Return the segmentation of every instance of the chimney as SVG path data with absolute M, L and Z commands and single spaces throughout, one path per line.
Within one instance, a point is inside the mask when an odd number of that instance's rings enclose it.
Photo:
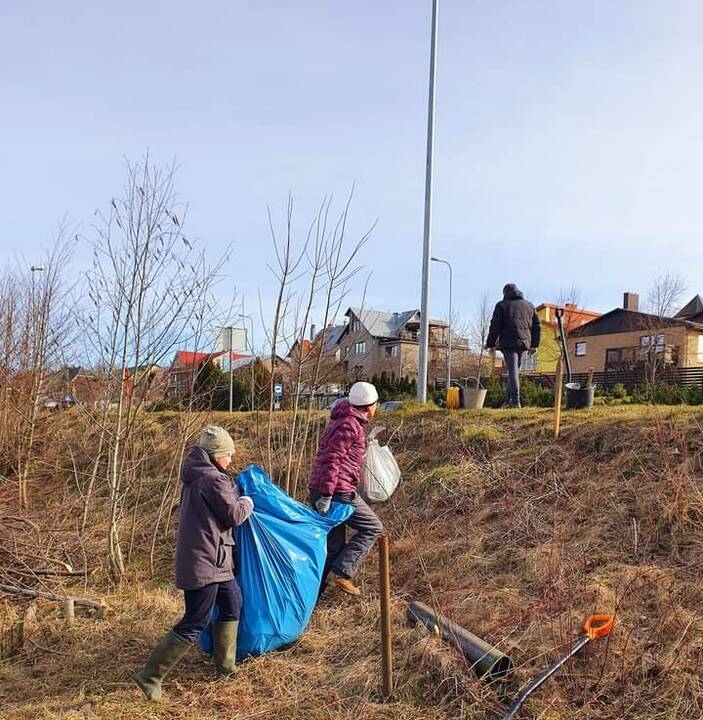
M 310 331 L 310 341 L 314 341 L 316 334 L 316 326 L 315 324 L 311 324 Z
M 623 298 L 623 308 L 626 310 L 635 311 L 639 311 L 639 294 L 632 292 L 625 292 Z

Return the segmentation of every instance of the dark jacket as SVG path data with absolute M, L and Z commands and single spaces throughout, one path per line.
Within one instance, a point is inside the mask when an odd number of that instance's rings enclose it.
M 486 348 L 495 348 L 497 343 L 501 349 L 522 351 L 538 347 L 540 343 L 541 329 L 540 322 L 533 305 L 525 299 L 523 295 L 515 285 L 507 285 L 504 292 L 504 299 L 496 304 L 491 322 L 486 344 Z
M 331 412 L 331 421 L 327 426 L 320 442 L 319 450 L 314 463 L 309 485 L 309 489 L 322 495 L 333 495 L 337 493 L 347 493 L 355 491 L 361 479 L 361 471 L 366 450 L 366 441 L 364 427 L 367 421 L 363 414 L 345 400 L 335 404 Z
M 249 502 L 240 498 L 240 493 L 230 477 L 217 467 L 202 448 L 193 447 L 185 457 L 181 470 L 181 488 L 180 511 L 176 551 L 176 586 L 184 590 L 193 590 L 215 582 L 225 582 L 234 578 L 233 555 L 234 542 L 231 528 L 245 522 L 251 514 L 251 506 Z

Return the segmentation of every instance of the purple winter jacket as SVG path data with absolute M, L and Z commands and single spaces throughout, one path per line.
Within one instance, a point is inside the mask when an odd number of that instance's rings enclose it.
M 193 590 L 215 582 L 225 582 L 234 578 L 232 527 L 242 524 L 251 515 L 251 505 L 241 499 L 239 491 L 229 476 L 215 465 L 204 450 L 196 446 L 190 449 L 183 462 L 181 470 L 181 483 L 180 516 L 177 536 L 176 555 L 176 587 L 185 590 Z
M 361 412 L 344 400 L 336 404 L 331 411 L 331 420 L 324 431 L 309 482 L 309 489 L 328 496 L 338 493 L 347 493 L 356 490 L 360 482 L 362 467 L 366 450 L 366 439 L 364 429 L 367 419 Z

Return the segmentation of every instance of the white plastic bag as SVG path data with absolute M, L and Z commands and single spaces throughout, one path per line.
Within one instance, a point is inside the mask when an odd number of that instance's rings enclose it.
M 371 435 L 362 470 L 362 494 L 368 502 L 375 503 L 387 501 L 396 490 L 400 480 L 401 472 L 391 450 L 388 446 L 381 446 L 374 436 L 384 428 L 379 428 Z

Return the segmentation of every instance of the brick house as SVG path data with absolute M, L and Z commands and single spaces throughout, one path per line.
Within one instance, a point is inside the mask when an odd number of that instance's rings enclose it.
M 420 311 L 416 309 L 399 313 L 383 312 L 369 309 L 349 308 L 345 314 L 347 323 L 338 338 L 339 356 L 347 380 L 369 379 L 375 375 L 416 380 L 419 358 Z M 448 323 L 431 319 L 429 325 L 429 341 L 428 378 L 430 383 L 445 377 L 449 332 Z M 458 367 L 467 360 L 470 355 L 467 340 L 452 336 L 452 364 Z
M 672 366 L 682 368 L 703 367 L 703 299 L 698 295 L 673 317 L 662 317 L 639 311 L 639 297 L 634 293 L 625 293 L 623 307 L 615 309 L 571 331 L 567 341 L 573 373 L 586 373 L 592 367 L 597 372 L 624 371 L 634 370 L 653 363 L 660 367 Z
M 207 362 L 211 360 L 223 371 L 229 371 L 228 355 L 233 366 L 251 356 L 223 351 L 212 353 L 178 350 L 168 370 L 168 396 L 174 399 L 181 400 L 189 396 L 192 390 L 195 379 Z

